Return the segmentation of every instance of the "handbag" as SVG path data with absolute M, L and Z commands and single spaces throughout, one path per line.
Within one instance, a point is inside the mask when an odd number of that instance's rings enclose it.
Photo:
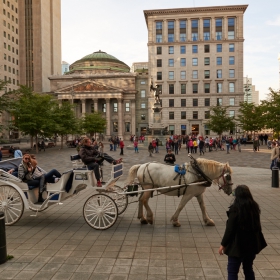
M 37 166 L 34 171 L 32 175 L 33 180 L 34 179 L 40 177 L 45 174 L 44 170 Z

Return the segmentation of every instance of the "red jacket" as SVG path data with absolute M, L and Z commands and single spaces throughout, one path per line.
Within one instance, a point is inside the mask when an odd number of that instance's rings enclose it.
M 121 140 L 119 144 L 120 148 L 124 148 L 124 142 Z

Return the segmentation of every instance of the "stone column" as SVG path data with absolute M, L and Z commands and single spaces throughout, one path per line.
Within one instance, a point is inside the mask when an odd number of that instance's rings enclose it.
M 192 24 L 191 19 L 188 19 L 187 22 L 187 41 L 192 41 L 192 37 L 191 24 Z
M 94 106 L 94 112 L 97 113 L 98 111 L 98 100 L 96 97 L 94 100 L 93 98 Z
M 168 21 L 164 20 L 162 22 L 162 42 L 164 43 L 168 42 L 168 27 L 167 22 Z
M 123 101 L 120 97 L 118 100 L 118 137 L 123 139 L 123 107 L 122 109 L 123 104 Z
M 130 109 L 131 119 L 131 133 L 132 135 L 136 135 L 136 115 L 135 100 L 131 100 L 130 104 L 131 110 Z
M 175 19 L 174 22 L 174 42 L 179 42 L 180 40 L 180 23 L 178 19 Z
M 215 40 L 215 18 L 213 17 L 211 17 L 210 26 L 210 40 Z
M 82 105 L 82 116 L 84 116 L 86 112 L 86 99 L 81 99 Z
M 106 130 L 106 136 L 109 136 L 110 138 L 111 134 L 111 121 L 110 106 L 110 98 L 107 98 L 106 101 L 106 119 L 107 123 Z
M 228 35 L 227 28 L 227 17 L 223 17 L 222 20 L 223 20 L 222 27 L 222 39 L 224 40 L 226 39 L 227 41 L 227 33 Z
M 198 41 L 202 41 L 204 40 L 203 35 L 203 18 L 199 18 L 198 21 Z

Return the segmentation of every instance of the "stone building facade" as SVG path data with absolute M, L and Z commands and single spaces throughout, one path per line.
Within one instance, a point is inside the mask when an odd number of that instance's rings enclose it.
M 151 10 L 144 11 L 148 32 L 148 49 L 149 73 L 152 81 L 160 86 L 162 91 L 162 121 L 168 128 L 171 134 L 187 134 L 214 135 L 205 124 L 209 117 L 210 107 L 218 104 L 229 106 L 228 113 L 231 117 L 237 114 L 240 102 L 244 99 L 243 84 L 243 15 L 248 5 L 236 5 L 228 6 Z M 151 97 L 148 105 L 150 114 L 148 119 L 152 121 L 152 105 L 154 101 Z

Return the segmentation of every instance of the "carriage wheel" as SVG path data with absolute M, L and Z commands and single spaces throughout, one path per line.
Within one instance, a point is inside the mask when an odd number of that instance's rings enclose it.
M 0 186 L 0 211 L 4 212 L 5 218 L 5 224 L 7 225 L 11 225 L 17 222 L 21 217 L 24 211 L 24 204 L 22 198 L 20 194 L 14 187 L 8 185 Z
M 121 215 L 126 209 L 128 205 L 128 199 L 127 195 L 123 194 L 117 194 L 120 193 L 124 193 L 124 190 L 120 187 L 116 185 L 114 185 L 114 187 L 110 189 L 110 191 L 105 194 L 109 196 L 115 201 L 115 202 L 118 208 L 118 215 Z M 114 192 L 109 192 L 112 191 Z M 117 193 L 114 193 L 115 192 Z
M 95 229 L 107 229 L 114 225 L 117 219 L 118 215 L 118 209 L 116 205 L 116 204 L 112 198 L 106 195 L 102 194 L 95 194 L 88 198 L 84 205 L 83 212 L 84 218 L 88 225 L 94 228 Z

